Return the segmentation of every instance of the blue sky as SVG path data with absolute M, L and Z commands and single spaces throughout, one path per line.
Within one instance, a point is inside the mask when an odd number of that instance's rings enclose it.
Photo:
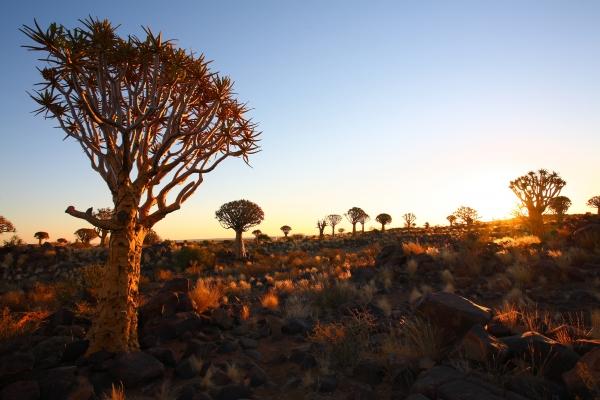
M 590 211 L 584 201 L 600 192 L 598 157 L 600 139 L 600 3 L 591 1 L 452 1 L 288 1 L 160 1 L 130 2 L 48 1 L 42 2 L 12 2 L 4 6 L 0 19 L 2 62 L 0 109 L 0 213 L 14 222 L 21 237 L 32 242 L 35 230 L 47 230 L 52 238 L 73 238 L 73 232 L 86 224 L 63 213 L 69 203 L 81 208 L 110 206 L 108 191 L 74 141 L 67 139 L 52 123 L 30 113 L 35 107 L 26 94 L 37 80 L 35 55 L 19 47 L 27 42 L 18 29 L 22 24 L 59 22 L 71 27 L 90 14 L 120 24 L 120 34 L 140 33 L 142 24 L 178 40 L 179 46 L 204 53 L 215 69 L 234 78 L 239 97 L 254 107 L 251 113 L 263 132 L 262 152 L 251 159 L 252 169 L 239 160 L 230 160 L 205 178 L 205 182 L 181 210 L 155 226 L 161 236 L 173 239 L 229 237 L 214 218 L 214 211 L 224 202 L 245 197 L 263 206 L 266 217 L 259 229 L 277 235 L 282 224 L 289 224 L 296 233 L 315 233 L 315 219 L 330 213 L 341 213 L 353 206 L 363 207 L 371 216 L 388 211 L 398 226 L 403 212 L 415 212 L 418 225 L 445 223 L 445 216 L 462 204 L 475 207 L 485 219 L 507 217 L 517 201 L 508 188 L 508 181 L 532 169 L 544 167 L 558 171 L 568 184 L 563 192 L 573 200 L 572 212 Z

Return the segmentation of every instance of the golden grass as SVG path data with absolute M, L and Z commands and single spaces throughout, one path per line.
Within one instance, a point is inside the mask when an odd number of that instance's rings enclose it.
M 416 360 L 426 358 L 434 361 L 441 359 L 443 353 L 442 338 L 442 333 L 432 324 L 427 320 L 418 316 L 405 319 L 396 327 L 392 328 L 384 340 L 381 349 L 383 353 Z
M 423 254 L 427 252 L 427 248 L 415 242 L 404 242 L 406 243 L 402 243 L 402 247 L 404 254 L 409 255 L 416 255 Z
M 158 269 L 155 273 L 155 279 L 158 281 L 168 281 L 173 279 L 174 275 L 173 271 L 165 269 Z
M 223 296 L 223 289 L 221 285 L 217 283 L 203 279 L 199 279 L 197 282 L 195 287 L 190 291 L 189 295 L 196 311 L 196 312 L 201 313 L 209 309 L 218 307 Z
M 0 342 L 4 341 L 33 332 L 38 328 L 39 328 L 43 321 L 50 313 L 46 311 L 33 311 L 19 314 L 11 312 L 9 308 L 5 306 L 0 315 Z
M 279 299 L 276 293 L 272 292 L 274 291 L 269 291 L 262 296 L 260 300 L 262 306 L 269 309 L 277 309 L 279 306 Z
M 116 387 L 113 383 L 112 388 L 110 393 L 104 395 L 104 400 L 126 400 L 124 389 L 122 384 Z

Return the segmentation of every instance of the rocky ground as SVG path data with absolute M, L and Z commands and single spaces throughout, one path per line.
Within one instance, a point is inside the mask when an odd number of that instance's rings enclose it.
M 229 243 L 161 244 L 145 249 L 142 305 L 139 311 L 140 352 L 122 354 L 101 353 L 87 354 L 86 333 L 93 317 L 94 290 L 101 280 L 103 249 L 61 250 L 49 248 L 3 250 L 4 277 L 13 277 L 17 267 L 22 279 L 6 279 L 0 300 L 4 306 L 0 331 L 0 399 L 289 399 L 448 399 L 600 399 L 600 233 L 590 220 L 583 219 L 556 228 L 543 243 L 507 226 L 388 232 L 325 240 L 303 239 L 250 244 L 251 260 L 238 264 L 227 251 Z M 48 267 L 60 263 L 72 271 L 68 282 L 40 284 Z

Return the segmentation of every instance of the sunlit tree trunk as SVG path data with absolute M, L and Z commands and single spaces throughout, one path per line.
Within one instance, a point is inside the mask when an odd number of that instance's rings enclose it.
M 237 231 L 236 234 L 236 247 L 235 245 L 236 252 L 236 256 L 238 259 L 242 259 L 246 257 L 246 252 L 244 242 L 242 236 L 243 231 Z
M 356 232 L 356 223 L 353 223 L 352 226 L 352 235 L 354 236 Z
M 137 310 L 139 299 L 140 266 L 143 242 L 148 230 L 137 223 L 137 199 L 125 190 L 120 190 L 115 206 L 116 216 L 123 227 L 113 230 L 110 237 L 108 259 L 99 294 L 98 309 L 88 336 L 90 341 L 89 354 L 101 350 L 116 352 L 133 351 L 139 349 L 137 330 L 138 326 Z
M 382 224 L 381 231 L 384 232 L 385 232 L 385 224 L 382 223 L 381 226 Z
M 530 229 L 532 234 L 541 237 L 544 233 L 544 225 L 543 216 L 541 212 L 534 208 L 528 208 L 528 218 Z

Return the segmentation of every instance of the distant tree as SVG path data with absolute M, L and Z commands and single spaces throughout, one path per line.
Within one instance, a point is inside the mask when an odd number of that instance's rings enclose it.
M 146 236 L 144 240 L 144 245 L 152 245 L 160 243 L 162 240 L 156 231 L 152 229 L 150 229 L 146 235 Z
M 336 235 L 335 234 L 335 226 L 339 224 L 342 220 L 342 216 L 337 214 L 331 214 L 326 217 L 327 225 L 332 227 L 332 236 Z
M 365 224 L 370 220 L 370 216 L 365 212 L 363 210 L 363 214 L 360 217 L 359 222 L 361 225 L 361 232 L 364 233 L 365 229 Z
M 424 228 L 427 229 L 431 228 L 430 227 L 430 226 L 429 222 L 425 222 L 424 224 Z
M 93 215 L 100 220 L 110 221 L 114 215 L 112 208 L 106 207 L 108 208 L 101 208 L 96 211 Z M 99 227 L 94 227 L 100 239 L 99 247 L 105 247 L 106 243 L 106 239 L 110 231 L 106 229 Z
M 216 211 L 216 217 L 224 228 L 228 229 L 232 229 L 236 232 L 235 249 L 236 256 L 239 260 L 247 257 L 242 235 L 246 231 L 251 227 L 260 224 L 264 218 L 264 213 L 260 206 L 250 201 L 242 199 L 223 204 L 220 209 Z
M 232 80 L 211 70 L 209 61 L 201 54 L 179 48 L 175 43 L 145 28 L 142 36 L 119 36 L 116 26 L 107 21 L 89 17 L 72 30 L 54 22 L 45 29 L 36 24 L 20 29 L 32 43 L 26 48 L 39 54 L 41 83 L 31 96 L 38 105 L 37 113 L 54 120 L 67 136 L 78 142 L 94 169 L 105 181 L 112 196 L 115 217 L 106 222 L 70 206 L 66 212 L 99 228 L 111 230 L 108 258 L 103 280 L 98 292 L 98 306 L 88 336 L 90 353 L 101 350 L 118 353 L 137 350 L 139 346 L 137 308 L 140 303 L 139 294 L 140 264 L 144 237 L 155 224 L 182 206 L 216 167 L 229 157 L 240 157 L 247 163 L 250 155 L 258 151 L 258 134 L 254 124 L 245 115 L 248 107 L 236 98 Z
M 454 212 L 454 216 L 468 226 L 470 226 L 479 219 L 478 212 L 474 209 L 470 207 L 466 206 L 461 206 Z
M 517 178 L 509 183 L 509 187 L 527 210 L 530 229 L 532 234 L 539 236 L 543 235 L 544 229 L 543 214 L 549 206 L 552 199 L 558 196 L 566 183 L 555 171 L 551 173 L 544 169 L 541 169 L 536 172 L 531 171 L 527 174 Z
M 42 244 L 42 241 L 45 240 L 49 239 L 49 234 L 46 232 L 45 232 L 39 231 L 41 232 L 37 232 L 34 234 L 34 238 L 38 239 L 38 243 L 41 247 Z
M 56 242 L 61 245 L 65 245 L 68 244 L 68 240 L 64 238 L 58 238 Z
M 255 237 L 255 239 L 257 243 L 259 242 L 259 238 L 262 233 L 262 231 L 258 229 L 252 231 L 252 235 L 256 236 Z
M 21 246 L 22 245 L 26 243 L 18 236 L 19 235 L 13 234 L 9 239 L 4 241 L 4 246 L 9 247 Z
M 257 240 L 259 242 L 270 242 L 273 240 L 266 234 L 262 233 L 258 235 Z
M 356 231 L 356 224 L 360 222 L 362 217 L 367 214 L 361 208 L 357 207 L 351 207 L 345 215 L 348 220 L 352 225 L 352 235 L 355 235 Z
M 13 224 L 3 216 L 0 216 L 0 234 L 10 232 L 16 232 L 16 230 Z
M 389 214 L 385 213 L 380 213 L 382 214 L 377 215 L 376 220 L 378 222 L 381 224 L 381 231 L 384 232 L 385 230 L 385 225 L 386 225 L 392 222 L 392 218 Z
M 448 215 L 446 218 L 449 222 L 450 226 L 453 226 L 457 218 L 454 214 L 450 214 L 452 215 Z
M 92 240 L 98 237 L 98 235 L 95 229 L 89 228 L 81 228 L 74 232 L 77 239 L 79 240 L 86 245 L 89 245 Z
M 287 239 L 289 232 L 293 229 L 290 226 L 286 225 L 280 227 L 280 229 L 284 234 L 284 235 Z
M 596 196 L 595 196 L 589 199 L 586 204 L 591 207 L 597 208 L 597 214 L 599 214 L 600 216 L 600 195 Z
M 341 234 L 345 232 L 345 229 L 343 228 L 338 228 L 338 232 Z
M 324 231 L 328 223 L 326 218 L 322 219 L 319 219 L 317 222 L 317 227 L 319 231 L 319 239 L 322 239 L 324 236 Z
M 402 216 L 402 219 L 403 217 L 405 227 L 409 230 L 413 227 L 415 226 L 416 216 L 412 213 L 407 213 Z
M 572 203 L 568 197 L 564 196 L 558 196 L 554 198 L 549 202 L 549 208 L 553 213 L 557 215 L 557 219 L 559 223 L 563 221 L 564 216 L 568 210 Z

